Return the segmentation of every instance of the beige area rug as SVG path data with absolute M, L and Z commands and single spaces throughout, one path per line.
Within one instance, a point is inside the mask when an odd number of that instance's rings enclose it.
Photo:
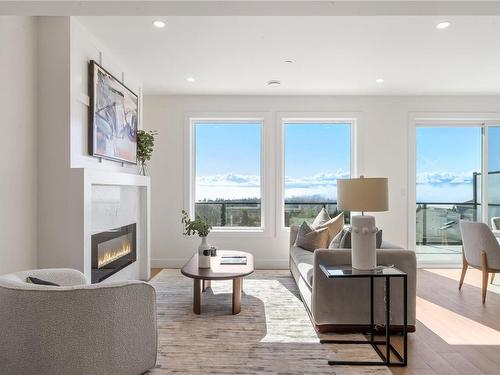
M 231 303 L 232 281 L 212 281 L 212 287 L 202 294 L 202 315 L 195 315 L 192 311 L 192 280 L 185 277 L 177 270 L 163 270 L 150 281 L 157 291 L 159 346 L 157 366 L 150 374 L 391 374 L 387 367 L 365 367 L 329 366 L 326 360 L 335 358 L 340 360 L 355 359 L 377 360 L 378 356 L 369 345 L 332 345 L 319 343 L 319 338 L 299 297 L 296 286 L 288 271 L 258 271 L 244 279 L 241 314 L 231 316 Z

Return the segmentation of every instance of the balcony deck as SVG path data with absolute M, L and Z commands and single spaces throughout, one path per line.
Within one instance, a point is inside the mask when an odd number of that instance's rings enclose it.
M 416 253 L 418 262 L 422 264 L 440 263 L 441 264 L 458 265 L 462 264 L 462 245 L 436 245 L 416 245 Z

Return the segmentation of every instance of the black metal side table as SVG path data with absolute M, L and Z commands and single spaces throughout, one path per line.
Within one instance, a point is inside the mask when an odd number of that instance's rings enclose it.
M 384 266 L 368 271 L 354 269 L 350 266 L 332 266 L 320 264 L 320 268 L 328 278 L 340 278 L 344 279 L 355 278 L 370 278 L 370 325 L 368 341 L 358 340 L 337 340 L 331 339 L 319 340 L 323 344 L 370 344 L 381 359 L 381 361 L 328 361 L 329 365 L 351 365 L 376 366 L 376 365 L 405 367 L 408 361 L 407 340 L 408 335 L 407 326 L 407 274 L 397 268 Z M 402 278 L 404 294 L 403 299 L 404 320 L 403 325 L 403 356 L 391 345 L 390 330 L 391 326 L 390 321 L 390 278 Z M 385 278 L 385 341 L 377 341 L 374 337 L 375 333 L 374 316 L 374 278 Z M 400 362 L 391 361 L 391 350 Z M 379 345 L 385 345 L 385 354 L 380 350 Z

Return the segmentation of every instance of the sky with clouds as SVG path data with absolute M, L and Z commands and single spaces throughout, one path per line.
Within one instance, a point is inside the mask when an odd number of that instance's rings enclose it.
M 261 123 L 251 122 L 242 124 L 198 123 L 195 130 L 196 152 L 196 200 L 213 199 L 229 199 L 260 198 L 260 168 Z M 285 198 L 308 196 L 322 196 L 329 201 L 336 201 L 336 178 L 349 178 L 350 164 L 350 127 L 346 124 L 292 124 L 285 124 Z M 481 130 L 477 128 L 432 128 L 417 128 L 417 201 L 426 202 L 464 202 L 472 199 L 472 176 L 474 171 L 480 172 L 481 166 Z M 500 128 L 497 136 L 491 138 L 490 155 L 495 154 L 496 146 L 500 146 Z M 500 159 L 495 159 L 490 156 L 490 170 L 500 170 Z
M 417 132 L 417 202 L 465 202 L 473 199 L 473 172 L 481 172 L 481 129 L 477 127 L 418 127 Z

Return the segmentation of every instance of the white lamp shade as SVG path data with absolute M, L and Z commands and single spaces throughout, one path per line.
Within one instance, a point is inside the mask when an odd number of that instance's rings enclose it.
M 388 178 L 353 178 L 351 179 L 337 179 L 337 199 L 338 209 L 345 211 L 368 212 L 388 211 Z

